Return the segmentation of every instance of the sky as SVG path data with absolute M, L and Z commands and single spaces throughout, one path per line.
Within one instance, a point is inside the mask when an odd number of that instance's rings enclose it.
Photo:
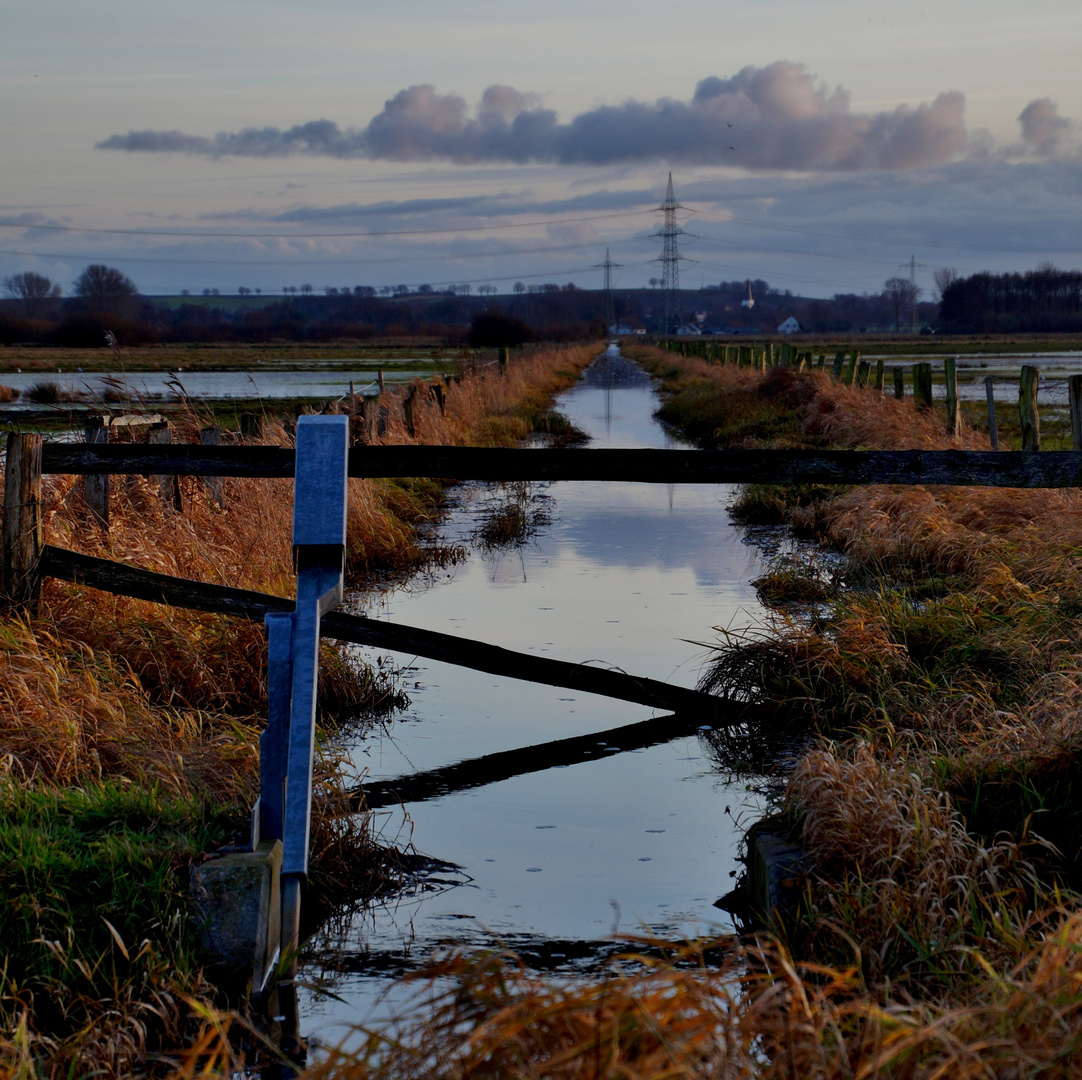
M 0 0 L 0 278 L 26 269 L 46 274 L 66 290 L 90 261 L 118 266 L 148 295 L 245 287 L 277 294 L 284 286 L 491 285 L 504 292 L 516 281 L 600 287 L 606 249 L 611 251 L 617 287 L 641 288 L 660 275 L 659 206 L 670 171 L 680 204 L 683 287 L 751 277 L 809 297 L 876 291 L 914 258 L 924 296 L 933 296 L 935 267 L 952 266 L 961 273 L 1082 266 L 1082 82 L 1076 75 L 1082 5 L 1064 0 L 938 0 L 934 3 L 869 0 L 691 0 L 666 6 L 654 0 L 477 0 L 469 5 L 433 0 L 308 0 L 192 0 L 172 5 L 131 0 Z

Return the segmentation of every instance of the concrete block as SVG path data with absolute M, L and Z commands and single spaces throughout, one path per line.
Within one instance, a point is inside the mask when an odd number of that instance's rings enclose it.
M 253 990 L 261 989 L 275 960 L 279 945 L 281 908 L 280 883 L 283 844 L 276 840 L 262 842 L 254 851 L 219 855 L 192 867 L 190 875 L 190 894 L 200 923 L 199 946 L 205 960 L 211 966 L 227 970 L 237 977 L 251 978 Z
M 752 827 L 747 838 L 747 875 L 746 884 L 748 904 L 756 925 L 779 931 L 787 916 L 793 912 L 806 881 L 811 863 L 809 854 L 802 845 L 793 839 L 777 820 L 768 819 Z

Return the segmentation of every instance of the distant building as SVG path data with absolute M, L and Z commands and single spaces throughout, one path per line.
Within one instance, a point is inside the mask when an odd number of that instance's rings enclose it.
M 790 316 L 777 327 L 777 332 L 781 334 L 788 334 L 799 333 L 801 330 L 801 325 L 794 317 Z
M 742 308 L 752 309 L 755 305 L 755 301 L 753 297 L 750 283 L 750 279 L 747 280 L 747 297 L 741 303 Z
M 679 336 L 700 336 L 702 332 L 698 326 L 690 323 L 685 323 L 679 327 L 676 333 Z
M 608 328 L 608 333 L 613 336 L 628 336 L 635 332 L 632 327 L 622 322 L 610 324 Z

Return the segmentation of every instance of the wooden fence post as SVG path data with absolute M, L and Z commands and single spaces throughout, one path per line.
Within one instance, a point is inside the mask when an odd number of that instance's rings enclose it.
M 403 414 L 408 433 L 411 437 L 415 437 L 414 405 L 415 387 L 411 385 L 403 402 Z
M 860 360 L 857 365 L 855 380 L 855 385 L 859 387 L 867 387 L 870 375 L 870 361 Z
M 1040 451 L 1040 423 L 1037 397 L 1041 371 L 1033 365 L 1022 365 L 1019 384 L 1019 418 L 1022 431 L 1022 451 Z
M 178 513 L 182 513 L 183 509 L 180 482 L 180 477 L 174 474 L 151 477 L 152 481 L 156 480 L 159 488 L 159 497 L 163 506 L 169 506 Z M 151 427 L 148 433 L 148 443 L 156 445 L 171 445 L 171 431 L 168 421 Z
M 840 351 L 836 353 L 833 363 L 832 372 L 834 379 L 840 380 L 842 376 L 845 357 L 845 353 Z
M 219 508 L 224 508 L 224 499 L 223 482 L 221 476 L 206 476 L 202 479 L 209 497 Z M 220 443 L 221 429 L 216 426 L 202 428 L 200 432 L 200 444 L 204 446 L 218 446 Z
M 922 362 L 913 365 L 913 391 L 915 402 L 918 408 L 924 410 L 930 410 L 933 406 L 932 375 L 932 364 L 927 362 Z
M 875 389 L 881 394 L 884 394 L 885 384 L 885 361 L 881 358 L 876 361 Z
M 894 395 L 897 400 L 904 400 L 905 396 L 904 369 L 900 365 L 893 368 L 893 375 Z
M 1082 450 L 1082 375 L 1074 375 L 1069 377 L 1068 383 L 1069 391 L 1069 407 L 1072 435 L 1072 446 L 1074 450 Z
M 998 428 L 992 376 L 986 376 L 984 382 L 986 393 L 987 410 L 990 446 L 992 450 L 999 450 Z
M 111 479 L 108 474 L 84 476 L 84 496 L 86 507 L 92 519 L 102 528 L 108 530 L 110 514 L 110 497 Z M 84 430 L 85 442 L 89 444 L 101 444 L 110 442 L 110 428 L 105 425 L 103 417 L 88 418 L 87 425 Z
M 0 545 L 0 585 L 7 603 L 17 607 L 34 607 L 40 594 L 38 567 L 43 541 L 41 510 L 42 440 L 40 435 L 10 432 L 6 442 L 2 538 Z
M 860 353 L 858 349 L 851 352 L 850 360 L 845 370 L 844 383 L 848 387 L 854 384 L 857 368 L 860 361 Z
M 946 428 L 948 436 L 953 438 L 960 436 L 961 428 L 957 381 L 957 359 L 953 357 L 947 357 L 944 362 L 945 372 L 947 419 L 947 424 Z

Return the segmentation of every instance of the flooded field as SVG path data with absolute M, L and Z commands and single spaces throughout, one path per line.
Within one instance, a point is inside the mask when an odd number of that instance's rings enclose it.
M 732 778 L 713 759 L 707 732 L 632 751 L 599 739 L 593 760 L 380 811 L 385 838 L 411 839 L 419 851 L 450 864 L 407 895 L 333 923 L 305 951 L 301 979 L 334 993 L 334 999 L 309 989 L 302 997 L 302 1032 L 321 1041 L 338 1042 L 348 1026 L 391 1007 L 381 1000 L 393 978 L 446 941 L 513 947 L 538 967 L 564 971 L 589 969 L 608 953 L 613 932 L 698 935 L 731 929 L 729 917 L 713 904 L 733 887 L 741 836 L 763 807 L 755 784 Z M 756 624 L 763 613 L 748 582 L 761 572 L 762 556 L 730 523 L 725 508 L 730 490 L 710 486 L 562 483 L 531 491 L 528 505 L 539 528 L 522 547 L 476 551 L 456 569 L 367 601 L 367 615 L 463 635 L 564 660 L 593 663 L 687 686 L 694 686 L 716 626 L 735 628 Z M 476 756 L 635 723 L 653 715 L 645 708 L 554 688 L 502 679 L 404 655 L 390 660 L 404 669 L 412 708 L 350 747 L 354 760 L 371 780 L 386 780 Z M 657 403 L 649 381 L 639 370 L 610 351 L 558 405 L 600 447 L 666 447 L 670 439 L 651 414 Z M 517 494 L 463 487 L 445 531 L 451 541 L 474 542 L 495 501 Z
M 352 362 L 344 360 L 329 365 L 325 360 L 320 363 L 321 370 L 277 370 L 272 365 L 252 370 L 208 371 L 83 373 L 62 368 L 58 373 L 16 372 L 0 374 L 0 383 L 23 393 L 40 383 L 54 383 L 62 394 L 99 398 L 106 392 L 137 407 L 149 403 L 175 401 L 184 396 L 196 400 L 238 400 L 251 401 L 304 398 L 330 400 L 347 395 L 352 381 L 356 393 L 375 392 L 378 387 L 378 372 L 382 369 L 386 383 L 404 382 L 454 368 L 452 362 L 442 365 L 426 362 L 392 361 L 379 364 Z M 33 403 L 24 399 L 17 404 L 33 407 Z
M 959 355 L 957 363 L 959 393 L 960 399 L 986 401 L 985 378 L 992 377 L 995 400 L 1006 405 L 1017 405 L 1019 372 L 1023 365 L 1033 365 L 1041 370 L 1042 376 L 1038 394 L 1039 404 L 1050 406 L 1066 406 L 1068 402 L 1068 377 L 1082 373 L 1082 353 L 1074 351 L 1005 354 L 997 353 Z M 892 391 L 890 369 L 900 366 L 906 369 L 907 386 L 913 364 L 925 361 L 932 362 L 933 378 L 933 395 L 936 400 L 946 399 L 942 357 L 915 354 L 883 356 L 887 370 L 887 392 Z M 881 357 L 869 355 L 864 358 L 873 363 Z

